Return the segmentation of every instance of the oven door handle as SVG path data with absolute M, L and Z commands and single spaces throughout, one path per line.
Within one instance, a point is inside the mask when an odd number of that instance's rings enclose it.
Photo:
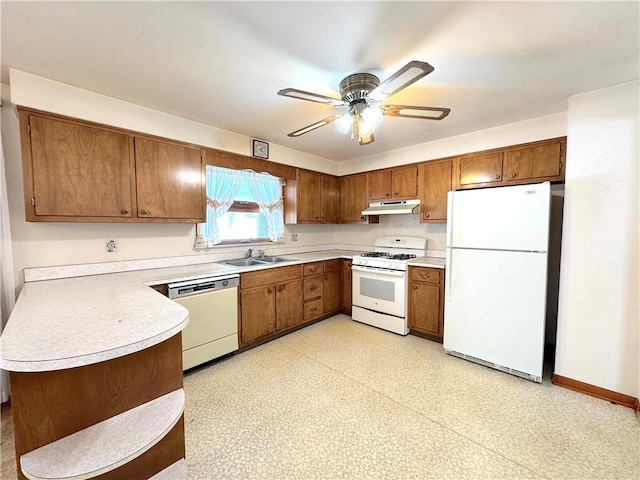
M 372 268 L 357 266 L 352 266 L 353 271 L 363 272 L 382 275 L 386 276 L 401 277 L 405 276 L 405 271 L 398 271 L 388 270 L 376 268 Z

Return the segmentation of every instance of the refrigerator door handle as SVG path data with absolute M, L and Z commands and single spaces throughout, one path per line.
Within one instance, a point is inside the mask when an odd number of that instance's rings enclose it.
M 450 190 L 447 195 L 448 199 L 447 204 L 447 217 L 446 240 L 446 247 L 452 247 L 453 227 L 453 212 L 454 192 Z
M 446 301 L 451 301 L 451 297 L 452 275 L 453 271 L 452 270 L 452 259 L 454 248 L 448 248 L 445 263 L 445 291 Z

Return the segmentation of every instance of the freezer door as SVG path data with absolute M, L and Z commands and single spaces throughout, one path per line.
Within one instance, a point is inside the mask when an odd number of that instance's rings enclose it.
M 547 254 L 542 253 L 503 252 L 493 251 L 456 249 L 447 251 L 448 266 L 445 289 L 444 348 L 537 377 L 542 377 L 545 325 Z
M 447 247 L 490 249 L 524 251 L 547 251 L 548 243 L 550 200 L 550 183 L 537 184 L 448 192 L 448 203 Z

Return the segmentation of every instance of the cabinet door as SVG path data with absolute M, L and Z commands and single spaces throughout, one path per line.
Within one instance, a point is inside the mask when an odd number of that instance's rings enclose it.
M 500 183 L 502 180 L 503 156 L 503 151 L 495 153 L 462 157 L 459 160 L 459 186 L 483 184 Z
M 135 146 L 136 178 L 137 192 L 138 216 L 145 218 L 169 218 L 192 219 L 199 222 L 204 220 L 204 194 L 202 176 L 202 155 L 199 149 L 176 144 L 135 137 Z
M 275 315 L 275 286 L 267 286 L 252 290 L 241 292 L 241 333 L 240 340 L 242 345 L 248 345 L 261 338 L 274 332 L 276 328 Z
M 351 312 L 352 308 L 352 273 L 351 269 L 352 265 L 352 260 L 343 260 L 342 271 L 342 310 L 345 311 Z
M 321 182 L 321 221 L 324 223 L 338 223 L 338 178 L 333 176 L 323 175 Z
M 417 167 L 414 166 L 398 168 L 392 170 L 392 195 L 393 199 L 415 199 L 417 196 Z
M 321 207 L 320 201 L 321 189 L 321 175 L 316 173 L 300 170 L 298 174 L 298 180 L 297 193 L 298 197 L 297 208 L 298 210 L 297 214 L 298 222 L 317 223 L 321 221 L 320 215 Z
M 339 219 L 340 223 L 366 223 L 366 218 L 361 212 L 368 206 L 366 186 L 367 185 L 366 174 L 361 174 L 339 178 L 339 196 L 340 200 L 339 207 Z
M 557 177 L 561 175 L 561 164 L 562 146 L 559 140 L 552 143 L 531 147 L 506 151 L 505 163 L 506 179 L 508 182 L 549 177 Z
M 428 162 L 419 165 L 419 195 L 421 203 L 420 207 L 421 215 L 420 219 L 421 223 L 442 223 L 446 221 L 447 215 L 447 194 L 452 188 L 451 175 L 452 161 L 444 161 L 442 162 Z
M 368 174 L 369 188 L 369 197 L 370 201 L 381 201 L 391 199 L 391 170 L 373 172 Z
M 276 329 L 279 331 L 296 325 L 302 322 L 303 316 L 302 281 L 298 281 L 275 286 L 276 310 Z
M 442 337 L 441 303 L 440 287 L 437 285 L 431 285 L 424 283 L 412 282 L 409 295 L 409 328 L 414 329 L 420 332 L 438 337 Z
M 341 293 L 340 284 L 341 272 L 336 271 L 336 272 L 329 273 L 324 275 L 323 307 L 324 313 L 334 312 L 339 310 L 341 307 Z
M 36 216 L 111 217 L 132 217 L 132 191 L 134 179 L 131 166 L 130 145 L 129 137 L 124 134 L 56 119 L 30 115 L 31 168 L 33 179 L 33 186 L 27 184 L 24 188 L 33 189 Z

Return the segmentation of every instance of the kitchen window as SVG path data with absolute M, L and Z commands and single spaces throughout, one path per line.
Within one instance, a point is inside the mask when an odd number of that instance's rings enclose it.
M 216 245 L 281 241 L 284 237 L 283 204 L 282 190 L 284 180 L 266 173 L 258 173 L 251 170 L 236 170 L 208 165 L 206 169 L 206 186 L 207 222 L 197 225 L 195 247 L 197 249 L 208 248 Z

